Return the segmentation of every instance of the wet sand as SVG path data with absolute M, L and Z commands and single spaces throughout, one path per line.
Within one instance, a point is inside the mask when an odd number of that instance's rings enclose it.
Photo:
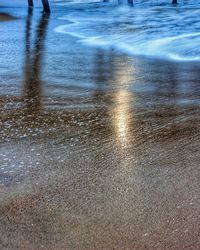
M 183 63 L 131 57 L 113 50 L 107 51 L 97 48 L 91 48 L 80 44 L 72 37 L 54 33 L 54 28 L 65 22 L 59 18 L 66 10 L 55 6 L 51 16 L 41 15 L 39 7 L 28 14 L 26 8 L 22 6 L 3 8 L 9 15 L 16 15 L 19 19 L 1 23 L 4 33 L 0 30 L 0 141 L 0 249 L 163 249 L 199 249 L 200 243 L 200 194 L 200 172 L 199 168 L 200 156 L 200 132 L 199 128 L 200 112 L 199 63 Z

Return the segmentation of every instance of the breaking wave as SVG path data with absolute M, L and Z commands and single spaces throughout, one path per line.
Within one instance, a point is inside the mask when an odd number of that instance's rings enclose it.
M 200 31 L 199 33 L 200 22 L 199 18 L 200 13 L 200 9 L 177 7 L 162 6 L 146 8 L 146 9 L 123 6 L 114 6 L 110 4 L 95 4 L 93 8 L 82 5 L 82 10 L 75 9 L 66 16 L 62 17 L 62 19 L 66 20 L 66 25 L 56 27 L 55 31 L 59 33 L 64 33 L 76 37 L 79 42 L 92 46 L 99 46 L 107 49 L 114 48 L 129 54 L 181 61 L 200 61 Z

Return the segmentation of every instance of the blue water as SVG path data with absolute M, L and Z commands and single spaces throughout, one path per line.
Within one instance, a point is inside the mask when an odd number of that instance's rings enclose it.
M 69 13 L 59 19 L 66 20 L 66 24 L 55 27 L 55 32 L 62 33 L 76 37 L 77 41 L 86 45 L 100 47 L 107 49 L 113 48 L 131 55 L 159 58 L 169 60 L 192 61 L 200 61 L 200 33 L 199 29 L 200 25 L 200 1 L 181 1 L 174 7 L 169 0 L 151 1 L 135 1 L 133 6 L 128 6 L 125 2 L 121 4 L 114 0 L 106 3 L 95 1 L 74 1 L 68 2 L 56 1 L 58 5 L 68 5 Z

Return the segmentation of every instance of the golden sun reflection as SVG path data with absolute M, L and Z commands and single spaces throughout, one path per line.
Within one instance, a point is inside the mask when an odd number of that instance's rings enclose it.
M 120 147 L 125 150 L 128 146 L 134 139 L 133 137 L 134 125 L 134 104 L 136 100 L 136 97 L 130 89 L 129 87 L 134 81 L 135 66 L 134 68 L 132 64 L 126 62 L 117 73 L 115 76 L 116 92 L 115 90 L 113 101 L 114 101 L 113 105 L 111 109 L 111 113 L 113 124 L 114 131 L 115 133 L 116 139 Z
M 129 122 L 130 110 L 129 103 L 130 95 L 128 91 L 126 90 L 120 90 L 116 93 L 115 100 L 115 104 L 116 106 L 113 114 L 115 129 L 117 136 L 122 145 L 126 144 L 127 140 L 128 140 Z

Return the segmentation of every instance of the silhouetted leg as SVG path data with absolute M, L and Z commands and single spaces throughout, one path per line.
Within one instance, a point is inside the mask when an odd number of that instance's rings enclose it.
M 172 0 L 172 4 L 177 4 L 177 0 Z
M 48 0 L 42 0 L 42 1 L 44 12 L 48 13 L 52 12 L 50 10 L 50 8 Z
M 33 7 L 33 0 L 28 0 L 28 5 L 31 7 Z

